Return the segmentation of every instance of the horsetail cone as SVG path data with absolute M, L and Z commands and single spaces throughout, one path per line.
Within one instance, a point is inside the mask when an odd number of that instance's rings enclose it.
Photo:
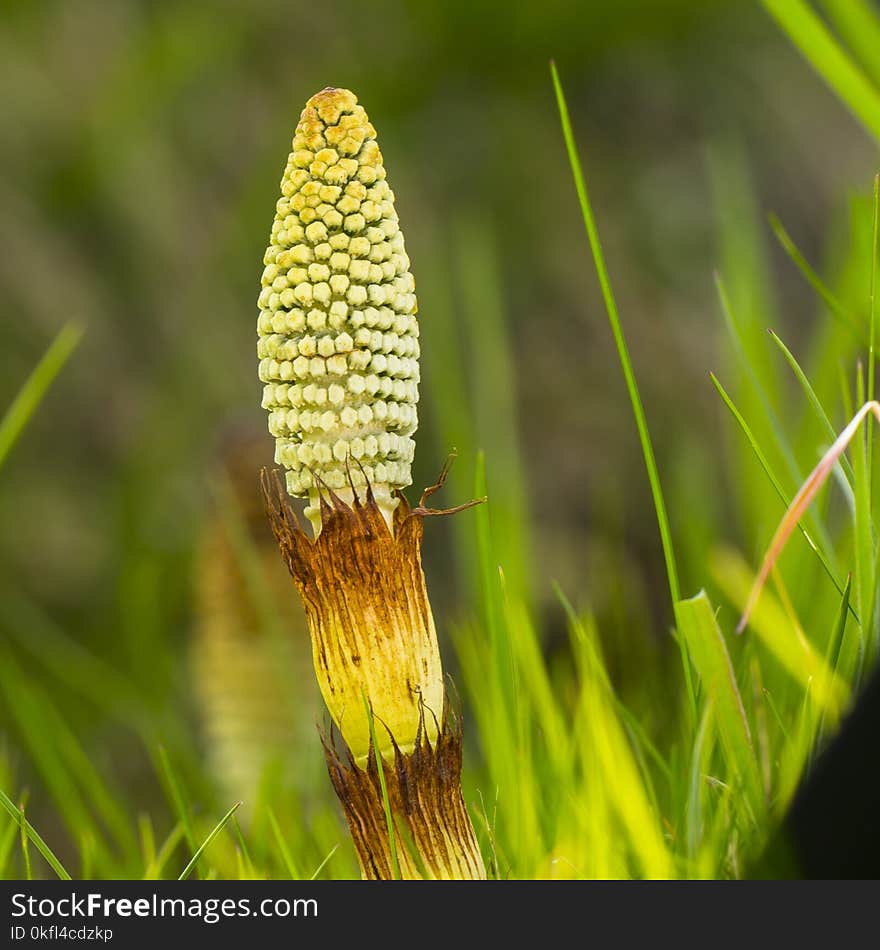
M 411 483 L 418 377 L 418 330 L 413 280 L 374 127 L 351 91 L 328 88 L 311 98 L 303 110 L 283 177 L 261 283 L 258 351 L 270 432 L 276 439 L 276 461 L 285 467 L 288 494 L 307 498 L 316 540 L 301 538 L 292 569 L 312 623 L 314 661 L 325 702 L 357 762 L 365 763 L 371 745 L 364 695 L 383 724 L 383 753 L 392 755 L 391 734 L 403 750 L 411 752 L 420 724 L 435 738 L 444 700 L 442 669 L 418 551 L 420 531 L 394 517 L 402 501 L 395 492 Z M 351 525 L 340 514 L 328 525 L 321 508 L 331 494 L 352 507 L 369 489 L 381 516 L 377 521 L 361 508 L 362 521 Z M 363 561 L 365 575 L 355 578 L 351 557 Z
M 393 492 L 410 484 L 417 416 L 419 343 L 414 283 L 374 127 L 352 92 L 328 87 L 311 98 L 303 110 L 283 178 L 269 245 L 265 254 L 258 327 L 260 371 L 270 431 L 276 437 L 276 462 L 286 469 L 289 494 L 310 499 L 308 513 L 316 532 L 320 530 L 319 495 L 323 484 L 351 501 L 353 488 L 370 483 L 388 525 L 397 502 Z
M 419 373 L 415 288 L 374 128 L 352 92 L 328 87 L 313 97 L 303 110 L 283 178 L 259 296 L 258 351 L 270 432 L 276 438 L 276 463 L 286 468 L 286 484 L 264 472 L 263 487 L 274 535 L 306 610 L 316 674 L 325 703 L 346 747 L 339 753 L 332 736 L 324 742 L 330 776 L 349 823 L 364 877 L 481 878 L 486 873 L 460 788 L 461 732 L 447 705 L 440 654 L 420 554 L 424 516 L 439 513 L 425 507 L 426 498 L 443 482 L 425 491 L 417 507 L 411 508 L 401 490 L 411 483 Z M 303 531 L 287 496 L 306 498 L 312 532 Z M 406 832 L 394 850 L 387 822 L 386 801 L 395 827 Z

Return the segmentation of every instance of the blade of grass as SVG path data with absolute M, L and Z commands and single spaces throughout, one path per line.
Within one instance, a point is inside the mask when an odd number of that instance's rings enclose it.
M 337 843 L 324 858 L 317 867 L 308 880 L 316 880 L 318 876 L 335 854 L 339 847 Z
M 0 788 L 0 803 L 19 826 L 23 826 L 27 835 L 55 873 L 60 880 L 71 880 L 71 877 L 64 867 L 46 843 L 9 797 Z
M 155 841 L 155 834 L 152 821 L 149 815 L 144 813 L 138 816 L 138 836 L 141 852 L 145 868 L 154 862 L 156 856 Z
M 831 313 L 849 328 L 861 344 L 867 341 L 864 331 L 855 318 L 825 284 L 800 251 L 784 227 L 777 215 L 770 213 L 768 219 L 771 227 L 782 248 L 797 267 Z
M 834 677 L 840 677 L 843 672 L 843 681 L 847 683 L 849 673 L 842 670 L 840 664 L 841 652 L 846 630 L 847 608 L 851 587 L 851 575 L 850 575 L 841 605 L 825 651 L 825 666 L 831 670 Z M 819 749 L 825 740 L 827 710 L 823 707 L 813 749 Z
M 608 682 L 591 635 L 578 619 L 573 628 L 573 641 L 580 685 L 576 718 L 581 727 L 581 759 L 595 779 L 585 785 L 590 799 L 588 809 L 605 809 L 616 815 L 625 834 L 623 842 L 608 842 L 608 832 L 597 834 L 595 843 L 609 852 L 601 857 L 608 868 L 617 863 L 616 858 L 624 845 L 628 847 L 645 877 L 652 879 L 666 879 L 674 876 L 675 868 L 663 834 L 660 816 L 654 808 L 625 728 L 615 713 Z
M 868 73 L 875 85 L 880 85 L 880 58 L 877 53 L 880 48 L 880 16 L 871 0 L 822 0 L 822 5 L 827 12 L 832 24 L 860 61 L 863 69 Z
M 435 434 L 433 450 L 437 458 L 457 449 L 462 460 L 450 470 L 448 482 L 450 497 L 465 497 L 472 490 L 473 474 L 470 460 L 475 458 L 478 446 L 472 409 L 474 402 L 463 357 L 465 352 L 463 317 L 454 290 L 454 277 L 449 259 L 450 236 L 444 231 L 438 240 L 430 240 L 425 256 L 434 263 L 420 278 L 424 304 L 435 316 L 434 320 L 425 322 L 420 331 L 424 351 L 433 353 L 432 359 L 425 361 L 422 383 L 426 412 L 434 420 L 431 429 Z M 473 529 L 466 519 L 452 519 L 456 555 L 453 564 L 454 574 L 462 591 L 477 601 L 479 576 L 472 539 Z
M 760 777 L 745 709 L 724 638 L 706 593 L 702 591 L 695 597 L 678 602 L 676 613 L 676 619 L 683 636 L 687 638 L 690 655 L 700 676 L 703 690 L 713 705 L 718 734 L 729 764 L 745 797 L 750 814 L 746 816 L 752 821 L 758 821 L 764 812 L 764 808 Z
M 0 600 L 3 604 L 3 631 L 6 636 L 15 639 L 17 645 L 25 649 L 51 673 L 82 696 L 90 699 L 104 709 L 116 712 L 137 707 L 139 713 L 146 708 L 140 690 L 136 683 L 98 656 L 91 653 L 51 619 L 46 612 L 8 584 L 0 584 Z
M 472 707 L 479 722 L 481 735 L 488 737 L 484 747 L 494 787 L 499 789 L 505 803 L 502 817 L 509 853 L 517 857 L 516 875 L 529 875 L 547 853 L 541 814 L 534 806 L 538 793 L 536 785 L 538 768 L 521 768 L 521 762 L 532 762 L 534 709 L 531 695 L 522 685 L 518 650 L 522 652 L 521 634 L 529 632 L 520 626 L 508 627 L 504 601 L 504 586 L 499 554 L 493 531 L 493 512 L 491 500 L 475 510 L 479 579 L 484 629 L 478 640 L 460 629 L 456 645 L 470 692 L 481 697 Z M 477 456 L 474 497 L 485 497 L 487 484 L 485 454 L 481 451 Z
M 824 484 L 840 456 L 846 449 L 866 415 L 870 413 L 880 416 L 880 404 L 875 403 L 864 404 L 841 433 L 805 481 L 787 509 L 770 543 L 738 627 L 740 632 L 745 628 L 750 613 L 770 572 L 791 534 L 813 499 Z M 866 569 L 866 558 L 871 558 L 870 538 L 859 537 L 858 519 L 861 492 L 856 490 L 857 539 L 856 548 L 857 571 Z M 857 463 L 854 470 L 858 473 L 861 469 Z M 863 557 L 860 551 L 867 543 Z M 870 625 L 871 618 L 867 617 L 866 622 Z M 864 483 L 865 479 L 861 477 L 860 482 Z M 866 507 L 863 501 L 860 507 Z
M 791 446 L 787 430 L 781 423 L 773 407 L 770 395 L 758 374 L 754 361 L 747 349 L 741 333 L 739 317 L 735 312 L 724 282 L 720 274 L 716 273 L 715 281 L 726 324 L 747 377 L 757 397 L 773 437 L 774 442 L 795 484 L 799 484 L 804 480 Z M 833 547 L 822 524 L 811 511 L 809 516 L 813 533 L 816 535 L 823 550 L 831 552 L 829 562 L 833 561 Z
M 670 592 L 673 608 L 680 599 L 678 572 L 665 503 L 645 413 L 621 324 L 604 256 L 572 130 L 567 104 L 555 63 L 551 63 L 551 73 L 567 152 L 584 222 L 606 309 L 634 414 L 651 489 L 663 549 Z M 696 702 L 690 667 L 684 642 L 680 640 L 681 657 L 692 721 L 696 721 Z
M 484 618 L 489 641 L 489 647 L 494 661 L 492 668 L 496 675 L 495 683 L 499 699 L 515 721 L 518 707 L 516 658 L 513 653 L 509 637 L 502 635 L 505 629 L 502 602 L 497 581 L 498 564 L 494 556 L 494 540 L 492 534 L 492 501 L 480 506 L 475 510 L 475 521 Z M 480 450 L 476 460 L 475 497 L 487 497 L 486 455 Z
M 476 216 L 462 219 L 453 231 L 452 240 L 459 286 L 458 314 L 466 344 L 465 350 L 475 361 L 470 368 L 471 398 L 465 413 L 474 419 L 476 442 L 487 458 L 492 459 L 492 468 L 487 474 L 487 494 L 492 500 L 492 525 L 496 549 L 503 564 L 508 590 L 514 598 L 528 603 L 533 572 L 529 560 L 529 516 L 528 495 L 518 428 L 518 401 L 516 397 L 516 374 L 510 336 L 505 320 L 507 308 L 501 291 L 506 284 L 501 274 L 495 235 L 487 220 Z
M 710 729 L 713 720 L 712 711 L 712 701 L 708 700 L 704 707 L 691 752 L 691 759 L 689 771 L 688 792 L 685 810 L 685 819 L 687 851 L 689 857 L 693 862 L 697 857 L 703 837 L 703 810 L 702 803 L 704 788 L 704 775 L 714 743 L 714 735 Z
M 25 868 L 25 878 L 28 882 L 33 880 L 33 872 L 30 858 L 29 843 L 25 813 L 26 804 L 23 800 L 19 805 L 20 822 L 19 823 L 21 851 Z
M 2 836 L 0 836 L 0 878 L 11 878 L 12 874 L 7 872 L 7 866 L 14 846 L 18 831 L 18 825 L 14 823 L 9 823 Z
M 246 871 L 249 879 L 254 879 L 255 870 L 246 841 L 237 817 L 233 815 L 232 820 L 233 828 L 239 847 L 241 856 L 243 857 Z
M 10 451 L 58 374 L 72 354 L 82 337 L 83 329 L 75 324 L 67 324 L 59 332 L 27 379 L 0 421 L 0 467 L 4 463 Z
M 63 768 L 72 782 L 76 783 L 112 832 L 117 843 L 132 857 L 137 851 L 137 842 L 118 796 L 94 766 L 88 753 L 82 746 L 61 710 L 57 708 L 49 693 L 30 680 L 8 651 L 0 651 L 2 666 L 0 680 L 32 748 L 40 747 L 39 759 L 51 763 L 52 772 Z M 96 844 L 103 849 L 105 845 L 102 837 Z
M 156 880 L 185 836 L 185 828 L 182 821 L 178 821 L 160 847 L 153 860 L 146 867 L 143 876 L 144 880 Z
M 811 693 L 807 690 L 804 695 L 796 725 L 789 742 L 781 749 L 777 787 L 777 797 L 774 803 L 774 809 L 779 814 L 783 814 L 795 793 L 814 746 L 813 739 L 816 733 L 816 716 Z
M 815 414 L 823 425 L 832 442 L 837 438 L 837 434 L 830 420 L 812 386 L 795 358 L 783 341 L 773 330 L 769 330 L 770 336 L 785 357 L 802 388 Z M 852 488 L 855 478 L 855 474 L 847 458 L 843 455 L 840 460 L 841 466 L 846 474 L 847 480 Z
M 244 802 L 239 801 L 234 804 L 217 824 L 196 851 L 187 865 L 178 877 L 179 881 L 186 880 L 195 868 L 201 856 L 205 850 L 230 820 L 234 815 L 236 811 Z
M 58 715 L 52 708 L 48 697 L 14 662 L 10 651 L 0 647 L 0 692 L 9 711 L 9 719 L 17 725 L 20 738 L 37 769 L 43 783 L 47 786 L 72 837 L 76 840 L 85 828 L 91 827 L 99 838 L 104 856 L 109 859 L 111 850 L 96 822 L 85 793 L 94 795 L 99 803 L 106 804 L 109 800 L 111 812 L 120 825 L 124 826 L 125 820 L 110 793 L 102 789 L 102 783 L 89 764 L 85 754 L 72 748 L 62 725 L 59 730 Z
M 495 821 L 489 818 L 482 791 L 477 788 L 477 794 L 479 801 L 479 808 L 473 808 L 482 820 L 479 832 L 478 842 L 481 852 L 485 850 L 484 845 L 484 834 L 491 856 L 488 863 L 487 874 L 488 879 L 492 880 L 500 878 L 500 868 L 497 851 L 497 844 L 495 828 Z
M 848 55 L 812 8 L 803 0 L 762 0 L 764 5 L 793 43 L 838 97 L 873 136 L 880 142 L 880 94 L 870 81 Z
M 419 874 L 423 880 L 435 880 L 434 876 L 430 871 L 416 848 L 414 840 L 409 830 L 405 825 L 401 825 L 398 829 L 402 845 L 410 859 L 413 861 Z
M 848 690 L 844 682 L 835 677 L 803 632 L 799 624 L 784 608 L 769 589 L 753 607 L 751 628 L 782 666 L 804 690 L 814 692 L 817 705 L 836 715 L 846 702 Z M 719 548 L 711 553 L 709 560 L 710 574 L 724 594 L 737 609 L 742 609 L 752 587 L 752 573 L 743 558 L 736 552 L 727 548 Z
M 848 577 L 839 612 L 830 638 L 826 649 L 825 660 L 827 667 L 837 673 L 841 649 L 846 628 L 847 610 L 852 584 L 852 577 L 851 573 Z
M 282 833 L 274 812 L 271 807 L 267 805 L 266 809 L 270 825 L 283 862 L 291 880 L 300 880 L 301 876 L 287 844 Z
M 748 668 L 751 704 L 750 708 L 751 718 L 754 724 L 756 755 L 759 767 L 765 799 L 769 800 L 772 793 L 772 752 L 769 734 L 766 704 L 763 700 L 763 673 L 761 664 L 757 656 L 753 654 L 749 657 Z
M 641 723 L 612 690 L 604 665 L 600 664 L 599 671 L 602 675 L 606 685 L 611 691 L 616 710 L 630 735 L 634 746 L 645 751 L 668 783 L 672 785 L 672 773 L 669 763 L 648 735 Z M 576 610 L 560 585 L 554 581 L 551 586 L 565 613 L 568 623 L 569 631 L 573 636 L 576 626 L 583 628 L 583 624 Z
M 96 842 L 93 834 L 86 828 L 80 837 L 80 860 L 81 864 L 80 873 L 80 879 L 85 880 L 89 880 L 94 877 L 97 854 Z
M 162 775 L 164 776 L 172 804 L 183 827 L 188 845 L 193 852 L 198 848 L 189 808 L 186 804 L 181 785 L 171 763 L 165 745 L 158 745 L 158 757 Z
M 868 366 L 868 384 L 867 401 L 873 401 L 875 397 L 876 343 L 876 299 L 878 244 L 878 227 L 880 227 L 880 172 L 875 176 L 873 186 L 871 260 L 870 268 L 869 319 L 870 324 Z M 867 430 L 867 462 L 869 486 L 873 485 L 873 438 L 873 420 L 869 415 Z
M 393 877 L 394 880 L 401 880 L 401 875 L 397 852 L 396 834 L 384 772 L 384 767 L 381 753 L 377 742 L 373 712 L 365 693 L 363 699 L 368 720 L 371 744 L 377 767 L 388 834 Z
M 860 679 L 863 669 L 872 662 L 880 634 L 874 621 L 877 592 L 877 552 L 873 519 L 873 433 L 874 417 L 877 413 L 868 413 L 865 440 L 857 449 L 857 457 L 864 460 L 863 483 L 857 484 L 856 499 L 856 528 L 860 556 L 856 567 L 865 572 L 860 575 L 860 594 L 867 603 L 866 625 L 863 631 L 864 661 L 857 674 Z M 876 296 L 878 245 L 878 228 L 880 224 L 880 172 L 873 181 L 871 253 L 869 291 L 870 340 L 868 358 L 867 402 L 872 405 L 875 400 Z
M 861 629 L 862 653 L 871 633 L 874 622 L 873 610 L 876 580 L 874 567 L 875 555 L 871 517 L 871 484 L 869 475 L 868 458 L 867 424 L 866 431 L 859 434 L 854 429 L 837 451 L 841 456 L 850 443 L 856 477 L 853 513 L 855 531 L 854 535 L 855 567 L 855 594 L 860 614 L 864 619 Z M 863 362 L 859 360 L 857 364 L 856 383 L 857 400 L 861 403 L 865 402 L 866 384 Z M 808 487 L 805 491 L 806 504 L 814 494 Z M 828 477 L 827 471 L 822 471 L 818 477 L 822 482 Z M 866 417 L 869 425 L 872 413 L 868 412 Z
M 771 466 L 756 440 L 749 426 L 718 379 L 710 372 L 710 377 L 714 385 L 725 404 L 739 425 L 753 450 L 760 464 L 786 508 L 790 508 L 790 502 Z M 838 581 L 830 564 L 822 551 L 802 523 L 798 521 L 797 526 L 809 546 L 813 550 L 839 594 L 843 594 L 843 585 Z M 861 622 L 850 604 L 850 610 L 857 622 Z

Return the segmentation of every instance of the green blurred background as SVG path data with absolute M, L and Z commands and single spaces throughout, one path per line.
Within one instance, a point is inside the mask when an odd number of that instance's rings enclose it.
M 56 805 L 66 786 L 29 733 L 28 710 L 41 709 L 41 729 L 69 727 L 97 769 L 139 809 L 155 812 L 163 795 L 149 752 L 158 744 L 211 759 L 213 701 L 197 686 L 203 552 L 230 486 L 259 540 L 258 467 L 272 455 L 256 374 L 255 326 L 262 257 L 293 129 L 307 97 L 328 84 L 353 88 L 377 127 L 417 283 L 423 339 L 423 382 L 415 485 L 430 484 L 451 446 L 460 452 L 445 503 L 472 496 L 478 449 L 486 452 L 489 492 L 510 583 L 527 594 L 541 619 L 548 655 L 563 661 L 564 619 L 550 582 L 595 611 L 622 692 L 639 687 L 663 701 L 665 680 L 640 685 L 642 664 L 677 664 L 662 557 L 638 440 L 589 258 L 561 136 L 547 63 L 554 57 L 565 84 L 666 488 L 686 593 L 706 584 L 710 545 L 727 540 L 755 562 L 780 512 L 769 493 L 757 499 L 739 490 L 735 433 L 707 375 L 711 368 L 737 383 L 712 276 L 718 266 L 735 279 L 746 324 L 778 329 L 793 349 L 808 339 L 818 313 L 812 294 L 776 245 L 763 213 L 775 210 L 810 261 L 834 271 L 851 241 L 851 208 L 865 209 L 877 150 L 756 4 L 734 0 L 623 0 L 531 3 L 235 2 L 5 2 L 0 13 L 0 406 L 6 406 L 61 325 L 75 319 L 86 336 L 0 473 L 0 656 L 4 669 L 0 707 L 0 785 L 30 788 L 29 814 L 45 836 L 79 845 Z M 478 596 L 472 522 L 466 514 L 429 526 L 424 558 L 441 631 L 471 614 Z M 291 782 L 324 780 L 313 724 L 320 715 L 306 661 L 286 685 L 301 701 L 289 720 L 307 724 Z M 212 795 L 197 766 L 183 765 L 200 801 Z M 736 244 L 744 230 L 762 243 Z

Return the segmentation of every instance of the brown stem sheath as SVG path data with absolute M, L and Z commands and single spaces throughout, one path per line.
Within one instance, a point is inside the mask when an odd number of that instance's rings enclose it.
M 461 791 L 461 731 L 448 714 L 437 637 L 422 570 L 420 550 L 424 516 L 433 512 L 422 505 L 413 511 L 400 492 L 391 532 L 367 484 L 362 501 L 356 491 L 351 505 L 327 488 L 321 494 L 321 531 L 314 539 L 301 528 L 278 479 L 263 471 L 263 487 L 273 533 L 305 607 L 311 635 L 315 670 L 325 703 L 346 747 L 340 755 L 332 742 L 324 742 L 330 776 L 345 812 L 365 878 L 392 877 L 389 834 L 379 780 L 377 759 L 371 741 L 368 709 L 372 711 L 393 819 L 398 830 L 400 870 L 402 877 L 485 878 L 485 870 Z

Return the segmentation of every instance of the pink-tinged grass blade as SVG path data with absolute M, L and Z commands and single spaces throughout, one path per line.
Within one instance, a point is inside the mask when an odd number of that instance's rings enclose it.
M 834 467 L 848 446 L 863 420 L 871 413 L 880 421 L 880 403 L 872 400 L 862 406 L 810 474 L 790 504 L 771 541 L 763 561 L 762 566 L 749 595 L 743 614 L 736 630 L 739 634 L 744 630 L 763 587 L 790 536 L 813 499 L 823 486 Z

